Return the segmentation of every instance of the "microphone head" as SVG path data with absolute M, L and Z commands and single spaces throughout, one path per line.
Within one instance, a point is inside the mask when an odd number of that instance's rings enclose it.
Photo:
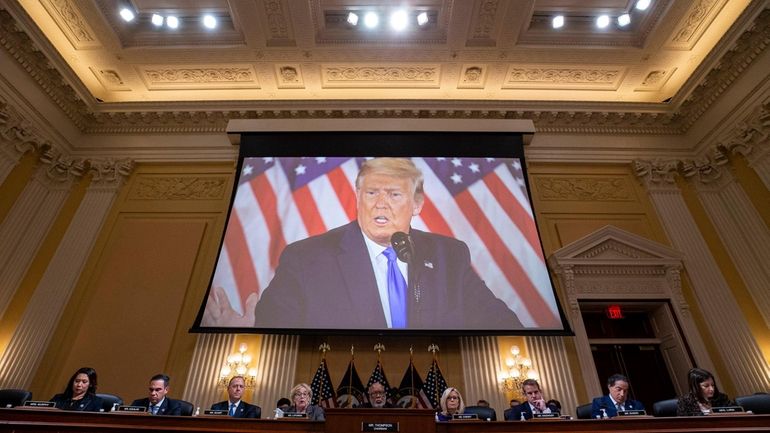
M 401 232 L 395 232 L 391 237 L 391 244 L 399 259 L 406 263 L 410 263 L 413 256 L 413 248 L 411 240 L 408 234 Z

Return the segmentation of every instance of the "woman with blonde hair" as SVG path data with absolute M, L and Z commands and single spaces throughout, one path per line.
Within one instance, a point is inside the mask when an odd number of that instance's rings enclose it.
M 464 412 L 465 408 L 464 402 L 460 393 L 456 388 L 452 387 L 446 388 L 441 397 L 440 402 L 441 411 L 437 415 L 437 421 L 448 421 L 452 419 L 454 414 L 461 414 Z

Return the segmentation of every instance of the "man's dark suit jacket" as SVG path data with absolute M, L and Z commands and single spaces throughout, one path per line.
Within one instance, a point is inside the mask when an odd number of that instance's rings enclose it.
M 510 409 L 510 411 L 505 414 L 506 421 L 517 421 L 521 420 L 521 415 L 524 414 L 524 418 L 527 420 L 531 419 L 533 414 L 530 406 L 528 402 L 523 403 L 514 407 Z M 558 408 L 552 405 L 546 406 L 553 412 L 559 412 Z
M 182 408 L 181 404 L 177 401 L 166 397 L 158 410 L 157 415 L 167 415 L 182 416 Z M 149 398 L 148 398 L 134 400 L 131 404 L 131 406 L 142 406 L 148 408 L 148 414 L 151 413 L 150 406 Z
M 592 402 L 592 418 L 601 417 L 602 415 L 601 409 L 604 408 L 608 417 L 613 417 L 617 416 L 617 409 L 608 394 L 601 397 L 594 398 Z M 644 410 L 644 405 L 640 402 L 635 400 L 627 399 L 623 405 L 625 410 Z
M 292 243 L 284 249 L 274 277 L 262 295 L 255 309 L 256 327 L 334 329 L 352 328 L 363 329 L 381 329 L 387 327 L 373 269 L 363 234 L 356 220 L 323 234 Z M 469 249 L 466 244 L 456 239 L 412 229 L 410 233 L 416 256 L 409 270 L 409 279 L 417 278 L 416 289 L 413 284 L 408 292 L 408 329 L 475 329 L 506 330 L 523 328 L 519 319 L 502 301 L 496 298 L 471 266 Z
M 261 418 L 261 407 L 247 403 L 241 400 L 235 411 L 233 417 L 238 418 Z M 211 410 L 225 410 L 229 412 L 229 400 L 216 403 L 211 406 Z

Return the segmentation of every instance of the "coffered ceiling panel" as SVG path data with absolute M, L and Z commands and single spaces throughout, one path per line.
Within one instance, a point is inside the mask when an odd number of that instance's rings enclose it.
M 566 102 L 646 104 L 666 102 L 676 95 L 746 8 L 751 0 L 652 0 L 647 10 L 637 10 L 635 0 L 312 0 L 23 0 L 4 4 L 21 21 L 33 23 L 35 32 L 69 68 L 77 88 L 86 102 L 157 104 L 184 102 L 227 104 L 251 101 L 432 100 L 550 103 Z M 348 22 L 350 12 L 362 18 L 366 12 L 379 12 L 382 22 L 371 30 Z M 389 15 L 404 6 L 409 25 L 396 33 L 387 22 Z M 152 14 L 179 18 L 178 29 L 152 24 Z M 217 18 L 216 29 L 206 29 L 200 21 L 204 12 Z M 603 13 L 614 19 L 607 28 L 598 30 L 594 20 Z M 137 16 L 127 23 L 118 14 L 127 5 Z M 565 26 L 554 30 L 550 20 L 558 14 L 565 16 Z M 632 21 L 623 28 L 613 21 L 626 12 Z M 418 25 L 415 18 L 424 13 L 425 23 Z

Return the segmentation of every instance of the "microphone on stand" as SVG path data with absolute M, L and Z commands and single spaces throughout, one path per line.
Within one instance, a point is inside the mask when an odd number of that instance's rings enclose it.
M 420 266 L 413 261 L 415 260 L 414 247 L 411 238 L 407 233 L 401 232 L 395 232 L 391 237 L 391 245 L 396 253 L 399 260 L 400 260 L 408 264 L 409 268 L 408 286 L 414 294 L 415 301 L 419 304 L 420 299 L 419 276 Z

